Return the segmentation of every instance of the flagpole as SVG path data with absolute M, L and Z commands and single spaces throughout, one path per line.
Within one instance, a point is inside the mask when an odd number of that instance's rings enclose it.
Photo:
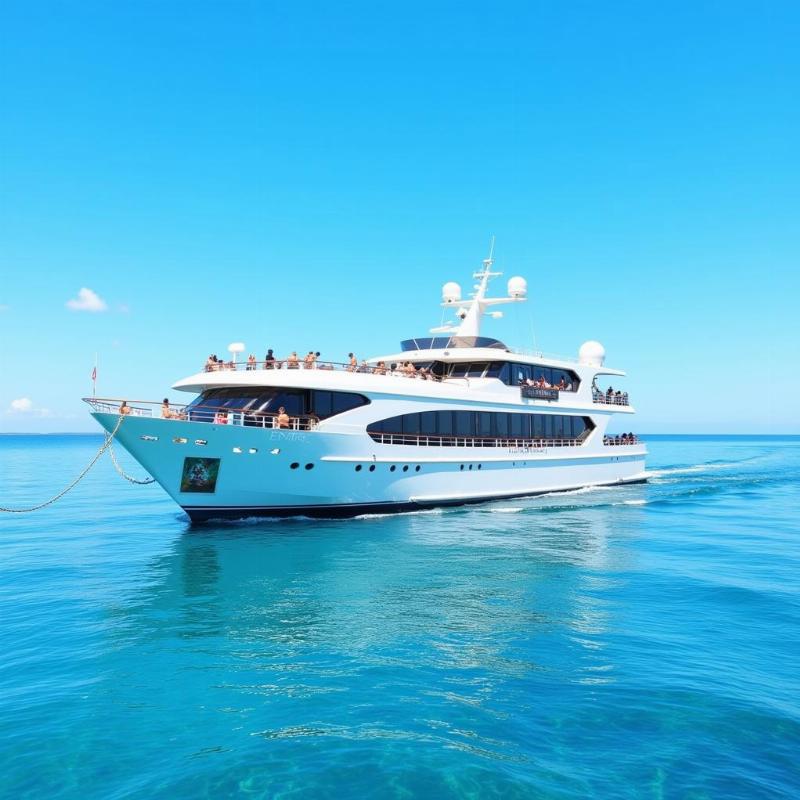
M 92 375 L 93 391 L 92 397 L 95 398 L 96 396 L 96 386 L 97 364 L 98 359 L 97 356 L 97 351 L 95 355 L 94 367 Z

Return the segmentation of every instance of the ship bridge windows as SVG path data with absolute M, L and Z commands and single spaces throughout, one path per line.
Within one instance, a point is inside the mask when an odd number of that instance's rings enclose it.
M 460 362 L 449 365 L 449 370 L 448 377 L 453 378 L 498 378 L 508 383 L 508 378 L 510 374 L 510 366 L 508 362 L 483 362 Z
M 510 380 L 503 381 L 512 385 L 521 385 L 526 384 L 530 381 L 547 388 L 556 388 L 562 391 L 578 391 L 580 380 L 577 374 L 571 370 L 553 367 L 542 366 L 534 364 L 526 364 L 516 363 L 511 365 Z
M 441 365 L 446 369 L 441 373 L 452 379 L 487 378 L 498 379 L 507 385 L 517 386 L 527 384 L 531 381 L 550 388 L 557 388 L 563 391 L 577 391 L 581 380 L 574 371 L 560 368 L 503 361 L 482 362 L 460 362 Z M 442 362 L 434 362 L 438 365 Z

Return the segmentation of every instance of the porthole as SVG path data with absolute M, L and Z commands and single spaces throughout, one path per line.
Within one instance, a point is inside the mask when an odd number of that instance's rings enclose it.
M 478 470 L 481 470 L 482 468 L 482 464 L 478 464 L 477 467 Z
M 417 472 L 419 472 L 421 468 L 421 466 L 420 465 L 416 465 L 415 470 Z
M 294 462 L 290 464 L 290 469 L 296 470 L 300 466 L 298 462 Z
M 374 472 L 376 468 L 375 464 L 373 464 L 369 466 L 369 470 L 370 472 Z
M 158 441 L 158 436 L 147 435 L 143 435 L 139 438 L 144 441 Z
M 361 471 L 362 467 L 362 465 L 361 464 L 357 464 L 355 467 L 355 471 L 357 472 Z
M 391 465 L 390 467 L 390 471 L 393 472 L 396 470 L 396 465 Z
M 249 448 L 248 452 L 250 453 L 248 454 L 255 454 L 258 452 L 257 448 Z M 277 454 L 278 450 L 277 452 L 273 450 L 272 453 L 273 455 Z
M 188 440 L 184 437 L 176 437 L 171 441 L 176 444 L 186 444 Z
M 464 469 L 464 464 L 461 464 L 460 466 L 460 470 L 463 471 Z
M 304 466 L 306 470 L 310 470 L 314 468 L 314 464 L 312 463 L 308 463 Z
M 404 471 L 402 472 L 407 472 L 409 468 L 408 465 L 403 465 L 402 470 Z
M 232 451 L 234 454 L 240 454 L 242 453 L 242 449 L 239 447 L 234 447 L 233 446 Z
M 468 468 L 470 470 L 474 469 L 473 468 L 473 466 L 471 463 Z
M 206 446 L 208 442 L 204 439 L 196 439 L 195 441 L 195 445 L 200 446 Z

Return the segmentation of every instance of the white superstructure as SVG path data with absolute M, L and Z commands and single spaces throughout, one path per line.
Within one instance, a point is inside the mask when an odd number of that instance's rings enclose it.
M 589 486 L 644 481 L 646 448 L 635 436 L 606 436 L 611 414 L 633 415 L 627 395 L 599 387 L 625 373 L 605 367 L 605 351 L 597 341 L 585 342 L 576 361 L 514 352 L 497 340 L 480 336 L 483 315 L 503 316 L 491 307 L 525 300 L 527 287 L 523 278 L 510 278 L 507 297 L 487 298 L 488 281 L 497 276 L 490 256 L 475 275 L 474 292 L 464 301 L 457 283 L 444 284 L 442 305 L 456 310 L 456 322 L 432 329 L 435 336 L 403 341 L 401 352 L 371 359 L 361 365 L 306 361 L 222 362 L 176 383 L 173 388 L 197 395 L 186 407 L 171 407 L 164 418 L 159 404 L 133 401 L 120 424 L 120 401 L 91 398 L 94 417 L 138 460 L 194 521 L 225 517 L 305 515 L 327 517 L 410 510 L 522 496 Z

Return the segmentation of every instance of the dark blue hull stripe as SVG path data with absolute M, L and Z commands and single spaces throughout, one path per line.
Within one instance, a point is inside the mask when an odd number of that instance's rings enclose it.
M 449 507 L 503 500 L 508 500 L 574 490 L 582 487 L 574 487 L 569 489 L 559 490 L 544 490 L 508 495 L 464 499 L 444 500 L 430 503 L 406 502 L 382 502 L 351 504 L 339 504 L 272 506 L 183 506 L 184 511 L 188 514 L 192 522 L 201 522 L 220 519 L 241 519 L 249 517 L 290 517 L 294 516 L 327 519 L 349 518 L 369 513 L 400 513 L 440 507 Z M 634 484 L 646 483 L 647 478 L 633 480 L 617 481 L 607 484 L 593 484 L 593 486 L 628 486 Z

